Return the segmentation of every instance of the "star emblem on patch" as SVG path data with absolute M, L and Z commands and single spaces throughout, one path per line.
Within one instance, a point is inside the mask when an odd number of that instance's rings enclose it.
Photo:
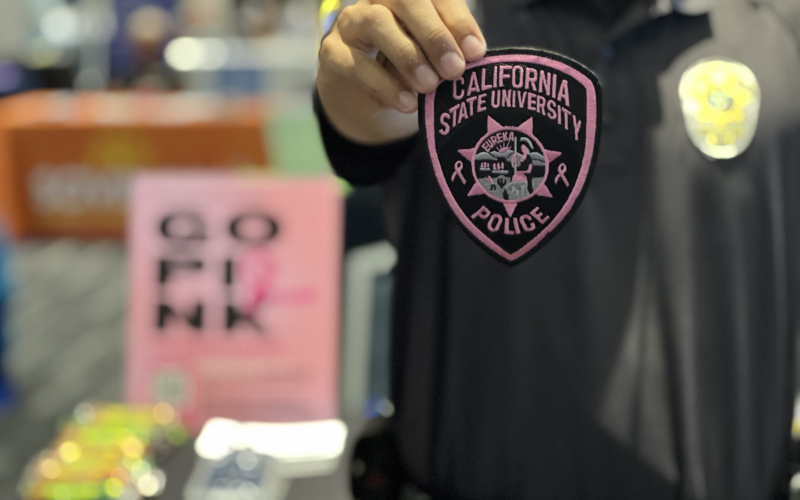
M 467 233 L 493 256 L 510 265 L 519 263 L 543 246 L 564 226 L 579 204 L 589 183 L 599 147 L 600 86 L 595 75 L 577 62 L 545 51 L 526 49 L 490 50 L 482 60 L 469 64 L 459 80 L 443 82 L 435 92 L 420 96 L 420 128 L 426 139 L 431 164 L 446 201 Z

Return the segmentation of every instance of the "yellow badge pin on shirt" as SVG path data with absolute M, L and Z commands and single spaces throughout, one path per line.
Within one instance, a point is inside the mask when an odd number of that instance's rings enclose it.
M 761 91 L 755 75 L 746 65 L 734 61 L 715 59 L 704 59 L 693 65 L 682 75 L 679 87 L 679 94 L 688 135 L 695 146 L 705 155 L 714 159 L 728 159 L 736 157 L 745 151 L 752 142 L 757 128 L 761 99 Z

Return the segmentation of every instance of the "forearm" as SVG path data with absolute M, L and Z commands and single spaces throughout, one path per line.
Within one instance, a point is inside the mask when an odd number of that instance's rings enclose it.
M 319 120 L 321 136 L 332 167 L 337 174 L 354 185 L 368 185 L 381 182 L 393 175 L 397 169 L 408 162 L 419 146 L 419 136 L 416 132 L 406 138 L 382 144 L 364 144 L 353 140 L 345 136 L 333 125 L 321 103 L 318 91 L 314 97 L 314 108 Z

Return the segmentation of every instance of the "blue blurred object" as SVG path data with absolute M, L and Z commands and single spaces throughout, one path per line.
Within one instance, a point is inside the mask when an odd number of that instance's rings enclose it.
M 264 87 L 263 76 L 261 70 L 249 69 L 241 69 L 239 70 L 232 70 L 220 71 L 218 77 L 218 90 L 227 94 L 250 95 L 258 95 L 262 93 Z
M 374 298 L 372 320 L 372 335 L 370 365 L 369 396 L 371 400 L 390 399 L 390 345 L 392 300 L 394 285 L 394 276 L 390 274 L 376 276 L 373 291 Z
M 204 500 L 225 499 L 248 500 L 284 500 L 288 489 L 287 483 L 274 473 L 274 465 L 265 456 L 257 454 L 251 450 L 243 449 L 232 453 L 218 460 L 211 460 L 198 458 L 193 472 L 184 489 L 184 499 L 189 500 Z
M 0 60 L 0 97 L 4 97 L 43 86 L 46 85 L 39 75 L 15 61 L 11 60 Z
M 368 391 L 368 397 L 362 414 L 367 418 L 391 417 L 395 410 L 390 398 L 390 354 L 391 302 L 394 285 L 394 276 L 390 274 L 380 274 L 374 277 L 372 324 L 370 348 Z
M 0 61 L 0 95 L 9 94 L 19 90 L 23 85 L 25 76 L 23 67 L 14 61 Z
M 8 241 L 2 231 L 0 231 L 0 412 L 9 409 L 13 404 L 15 398 L 11 383 L 7 376 L 5 368 L 6 334 L 6 315 L 8 298 L 10 291 L 7 269 Z
M 137 65 L 135 48 L 124 28 L 129 17 L 136 9 L 145 6 L 153 6 L 160 7 L 170 12 L 175 12 L 177 0 L 115 0 L 114 5 L 118 28 L 110 46 L 111 66 L 111 78 L 125 79 L 130 78 L 136 70 Z
M 342 358 L 341 405 L 343 414 L 351 416 L 360 415 L 370 418 L 380 415 L 388 418 L 393 412 L 390 394 L 390 337 L 394 280 L 392 272 L 397 260 L 396 249 L 386 240 L 351 248 L 346 255 Z

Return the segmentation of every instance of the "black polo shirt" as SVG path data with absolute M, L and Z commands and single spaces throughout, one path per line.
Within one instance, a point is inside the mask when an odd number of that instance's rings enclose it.
M 423 165 L 424 145 L 417 137 L 382 147 L 362 147 L 343 139 L 321 115 L 321 127 L 331 161 L 338 174 L 357 184 L 383 183 L 385 218 L 398 252 L 393 343 L 393 388 L 400 453 L 415 483 L 436 497 L 469 500 L 671 499 L 758 500 L 776 497 L 786 476 L 792 403 L 791 370 L 792 338 L 798 327 L 800 268 L 800 52 L 787 19 L 765 1 L 719 0 L 707 14 L 687 15 L 642 0 L 618 18 L 601 0 L 505 0 L 484 3 L 483 30 L 490 47 L 529 46 L 554 50 L 576 59 L 598 72 L 603 88 L 603 131 L 598 164 L 584 201 L 570 222 L 549 245 L 518 266 L 509 269 L 477 246 L 461 229 L 445 203 L 431 169 Z M 678 92 L 679 77 L 694 63 L 708 57 L 732 59 L 747 65 L 756 75 L 762 90 L 760 121 L 752 146 L 732 160 L 710 161 L 693 146 L 685 130 Z

